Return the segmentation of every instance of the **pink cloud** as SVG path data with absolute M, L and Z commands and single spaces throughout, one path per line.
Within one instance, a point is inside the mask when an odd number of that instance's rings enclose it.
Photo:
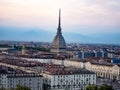
M 120 1 L 118 0 L 2 0 L 4 1 L 0 1 L 0 19 L 1 17 L 2 21 L 0 21 L 1 24 L 13 25 L 24 26 L 43 27 L 43 28 L 57 26 L 58 10 L 59 7 L 63 8 L 62 9 L 62 22 L 64 25 L 65 26 L 74 25 L 72 26 L 77 25 L 98 26 L 119 26 L 120 22 L 120 17 L 119 19 L 120 13 L 120 9 L 119 11 L 120 6 Z M 117 3 L 118 1 L 119 3 Z

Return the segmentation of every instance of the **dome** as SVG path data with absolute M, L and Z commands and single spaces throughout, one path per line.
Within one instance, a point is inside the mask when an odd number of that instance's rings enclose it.
M 66 52 L 66 44 L 63 36 L 61 35 L 63 34 L 57 34 L 54 39 L 52 43 L 51 50 L 51 52 L 62 53 Z
M 54 39 L 52 44 L 52 48 L 59 49 L 66 49 L 66 44 L 64 39 L 62 35 L 63 34 L 57 34 Z

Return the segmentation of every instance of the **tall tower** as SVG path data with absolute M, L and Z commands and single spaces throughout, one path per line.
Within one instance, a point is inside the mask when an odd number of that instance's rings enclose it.
M 55 36 L 53 41 L 52 44 L 51 48 L 51 52 L 59 54 L 65 54 L 66 52 L 66 43 L 63 36 L 62 35 L 61 29 L 62 31 L 61 26 L 61 10 L 59 8 L 59 16 L 58 25 L 57 32 L 56 36 Z
M 26 49 L 25 51 L 25 45 L 22 45 L 22 55 L 26 55 L 25 54 Z

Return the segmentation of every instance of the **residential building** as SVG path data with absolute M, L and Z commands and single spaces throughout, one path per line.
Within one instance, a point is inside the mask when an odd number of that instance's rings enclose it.
M 91 84 L 96 84 L 96 74 L 92 72 L 85 69 L 71 70 L 66 70 L 62 68 L 63 69 L 47 69 L 44 71 L 42 73 L 44 79 L 43 84 L 44 82 L 44 89 L 47 90 L 85 90 L 86 86 L 86 85 Z
M 7 88 L 5 89 L 10 90 L 10 88 L 16 88 L 17 85 L 21 85 L 29 87 L 31 90 L 43 90 L 43 77 L 41 75 L 32 73 L 28 73 L 18 70 L 14 70 L 11 68 L 6 67 L 2 66 L 0 69 L 0 87 L 3 88 Z M 8 69 L 5 69 L 6 68 Z
M 116 64 L 106 63 L 96 63 L 90 62 L 86 62 L 86 69 L 94 72 L 94 74 L 95 72 L 97 76 L 105 78 L 112 79 L 120 80 L 120 65 Z

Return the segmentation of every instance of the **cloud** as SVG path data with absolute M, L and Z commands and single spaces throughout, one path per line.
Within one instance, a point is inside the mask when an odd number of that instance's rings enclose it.
M 74 27 L 79 28 L 79 26 L 97 27 L 119 27 L 120 25 L 120 0 L 0 0 L 0 24 L 3 25 L 10 25 L 14 26 L 38 27 L 46 29 L 52 29 L 57 27 L 58 12 L 58 8 L 61 8 L 62 10 L 62 24 L 64 27 L 65 28 L 69 29 L 69 27 Z M 78 31 L 76 30 L 76 32 L 80 32 Z M 56 30 L 55 28 L 54 30 Z M 113 30 L 114 32 L 114 29 Z

